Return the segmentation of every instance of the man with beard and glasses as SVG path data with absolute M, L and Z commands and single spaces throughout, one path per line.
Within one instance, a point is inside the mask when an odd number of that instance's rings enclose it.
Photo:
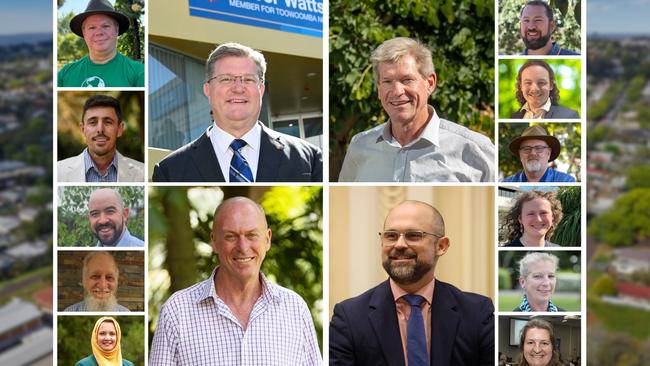
M 556 170 L 549 167 L 549 163 L 555 160 L 559 155 L 561 148 L 561 144 L 557 138 L 548 134 L 548 132 L 541 126 L 536 125 L 526 128 L 522 134 L 511 142 L 509 146 L 509 150 L 520 159 L 523 169 L 515 174 L 504 179 L 503 182 L 576 182 L 575 178 L 568 174 Z
M 445 235 L 444 217 L 432 206 L 421 201 L 405 201 L 390 210 L 384 222 L 384 231 L 379 233 L 383 266 L 390 278 L 386 281 L 360 295 L 337 304 L 330 324 L 330 365 L 406 365 L 412 366 L 429 365 L 494 365 L 494 307 L 491 300 L 484 296 L 462 291 L 451 285 L 436 279 L 434 273 L 437 260 L 449 250 L 450 240 Z
M 522 55 L 579 55 L 579 53 L 561 48 L 557 43 L 552 41 L 552 36 L 556 29 L 556 23 L 554 19 L 553 11 L 549 4 L 545 1 L 537 0 L 533 0 L 527 2 L 522 9 L 520 15 L 520 32 L 522 40 L 526 47 Z
M 130 234 L 126 224 L 128 219 L 129 212 L 129 208 L 125 207 L 121 196 L 115 189 L 103 188 L 94 191 L 91 195 L 88 204 L 89 211 L 88 216 L 91 230 L 98 240 L 97 246 L 102 247 L 144 247 L 144 242 L 140 239 L 135 237 Z
M 67 307 L 64 311 L 96 311 L 127 312 L 131 310 L 117 303 L 116 293 L 118 286 L 119 270 L 116 262 L 113 256 L 109 252 L 95 251 L 86 255 L 83 260 L 82 273 L 82 283 L 84 291 L 84 300 Z
M 519 119 L 579 119 L 578 112 L 569 108 L 559 105 L 560 93 L 555 78 L 555 73 L 549 64 L 543 60 L 534 59 L 526 62 L 519 68 L 516 80 L 516 99 L 521 104 L 521 109 L 512 114 L 510 118 Z
M 144 164 L 124 156 L 117 151 L 116 143 L 118 138 L 122 136 L 125 126 L 122 117 L 122 111 L 118 100 L 108 95 L 93 95 L 86 100 L 79 125 L 87 146 L 79 155 L 57 162 L 58 182 L 144 182 Z

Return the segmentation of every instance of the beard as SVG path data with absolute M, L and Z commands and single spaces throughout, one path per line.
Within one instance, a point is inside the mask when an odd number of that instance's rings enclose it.
M 108 222 L 104 224 L 97 224 L 94 229 L 93 233 L 95 236 L 103 246 L 115 246 L 117 243 L 122 233 L 123 229 L 123 224 L 116 225 L 111 222 Z M 99 233 L 103 228 L 111 228 L 113 231 L 113 235 L 106 239 L 103 239 Z
M 525 166 L 525 170 L 528 172 L 537 172 L 541 171 L 542 167 L 542 165 L 540 161 L 535 159 L 531 160 L 526 161 Z
M 531 40 L 527 39 L 525 34 L 522 34 L 521 37 L 527 49 L 535 50 L 539 49 L 543 47 L 547 44 L 551 37 L 551 32 L 550 32 L 545 35 L 541 35 L 540 31 L 540 35 L 537 39 Z
M 97 299 L 87 292 L 86 292 L 84 296 L 84 303 L 85 301 L 87 311 L 115 311 L 117 304 L 117 300 L 115 295 L 111 294 L 108 298 L 104 299 Z
M 431 262 L 425 262 L 419 259 L 416 253 L 409 248 L 402 249 L 392 249 L 382 264 L 391 279 L 393 279 L 396 283 L 406 285 L 414 283 L 423 278 L 435 265 L 435 259 Z M 402 264 L 398 265 L 393 263 L 394 259 L 415 259 L 415 264 Z

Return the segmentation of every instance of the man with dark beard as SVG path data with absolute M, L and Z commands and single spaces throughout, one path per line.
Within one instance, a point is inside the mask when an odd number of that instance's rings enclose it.
M 545 1 L 537 0 L 533 0 L 527 2 L 520 12 L 520 32 L 522 40 L 526 47 L 523 53 L 525 55 L 579 55 L 579 53 L 561 48 L 557 43 L 552 41 L 552 36 L 557 27 L 554 18 L 553 11 L 549 4 Z
M 88 204 L 89 210 L 88 214 L 91 230 L 98 240 L 97 246 L 122 247 L 140 247 L 144 246 L 144 242 L 130 234 L 126 225 L 128 218 L 129 208 L 124 206 L 123 200 L 118 192 L 113 189 L 105 188 L 95 190 L 91 195 Z
M 116 262 L 113 256 L 108 252 L 96 251 L 98 252 L 91 252 L 84 257 L 82 269 L 82 283 L 84 290 L 84 300 L 67 307 L 64 311 L 96 311 L 127 312 L 131 310 L 117 303 L 116 293 L 118 286 L 119 270 Z
M 405 201 L 393 208 L 386 217 L 380 237 L 383 266 L 390 279 L 360 295 L 337 304 L 330 324 L 330 365 L 406 365 L 412 366 L 427 365 L 494 365 L 494 308 L 490 299 L 481 295 L 464 292 L 449 284 L 435 279 L 434 273 L 437 260 L 449 250 L 450 240 L 445 235 L 444 221 L 440 213 L 431 205 L 418 201 Z
M 518 157 L 522 165 L 523 169 L 515 174 L 504 179 L 503 182 L 576 182 L 575 178 L 568 174 L 549 168 L 549 163 L 553 161 L 560 155 L 561 145 L 557 138 L 548 134 L 548 132 L 540 125 L 529 126 L 519 137 L 510 142 L 509 149 L 514 155 Z

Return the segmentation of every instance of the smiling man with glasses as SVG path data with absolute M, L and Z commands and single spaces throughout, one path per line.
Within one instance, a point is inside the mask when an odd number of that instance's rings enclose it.
M 494 365 L 494 308 L 490 299 L 481 295 L 464 292 L 449 284 L 435 279 L 434 272 L 438 259 L 449 250 L 450 240 L 445 235 L 445 224 L 442 216 L 433 206 L 419 201 L 405 201 L 390 210 L 384 222 L 384 229 L 379 235 L 383 267 L 389 275 L 388 280 L 360 295 L 337 304 L 330 325 L 330 365 L 406 365 L 412 366 L 429 365 Z
M 559 155 L 561 148 L 561 144 L 557 138 L 548 134 L 542 126 L 535 125 L 527 128 L 522 134 L 510 143 L 509 149 L 521 162 L 523 169 L 515 174 L 504 179 L 503 182 L 576 182 L 575 178 L 568 174 L 550 168 L 548 163 L 555 160 Z
M 210 104 L 213 122 L 199 138 L 173 152 L 154 167 L 152 181 L 159 182 L 322 182 L 322 154 L 319 148 L 301 139 L 271 130 L 258 120 L 260 114 L 265 86 L 266 61 L 261 53 L 241 44 L 227 43 L 219 46 L 211 53 L 206 63 L 206 74 L 203 92 Z

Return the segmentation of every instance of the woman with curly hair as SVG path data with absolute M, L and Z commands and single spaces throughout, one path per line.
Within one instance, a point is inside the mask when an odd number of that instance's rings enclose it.
M 504 222 L 500 228 L 506 230 L 508 242 L 502 245 L 506 247 L 545 247 L 560 246 L 549 241 L 562 217 L 562 206 L 554 191 L 542 191 L 534 190 L 522 192 L 518 197 L 515 203 L 506 214 Z
M 522 329 L 520 337 L 520 342 L 519 347 L 521 352 L 518 366 L 562 366 L 559 353 L 556 347 L 555 337 L 552 325 L 547 321 L 540 319 L 530 319 Z

